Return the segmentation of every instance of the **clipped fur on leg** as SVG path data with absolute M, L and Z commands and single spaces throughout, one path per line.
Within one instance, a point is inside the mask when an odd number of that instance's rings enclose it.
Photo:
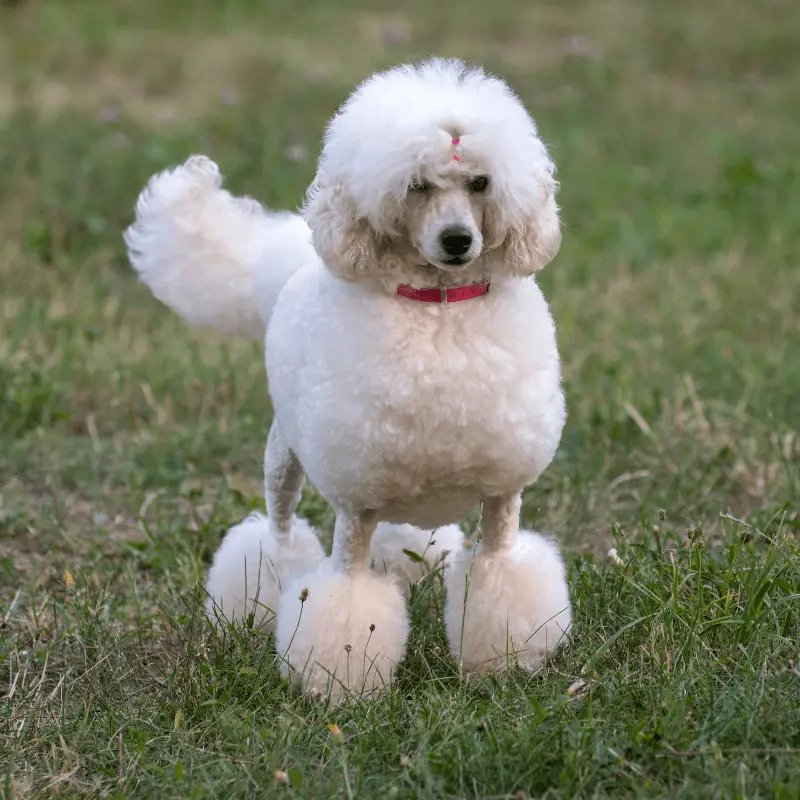
M 488 554 L 479 543 L 473 551 L 462 551 L 446 575 L 447 595 L 445 617 L 447 635 L 453 656 L 469 674 L 494 671 L 515 664 L 528 671 L 536 670 L 550 653 L 565 641 L 572 617 L 564 564 L 554 541 L 534 532 L 521 530 L 511 550 Z
M 315 568 L 325 555 L 313 529 L 305 520 L 294 518 L 290 536 L 278 538 L 265 515 L 255 513 L 228 531 L 214 557 L 206 583 L 207 594 L 206 614 L 213 623 L 244 622 L 252 613 L 254 626 L 274 633 L 276 627 L 275 616 L 281 589 L 292 577 Z

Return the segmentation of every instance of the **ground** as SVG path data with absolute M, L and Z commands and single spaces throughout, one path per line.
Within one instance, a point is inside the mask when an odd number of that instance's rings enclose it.
M 3 797 L 701 797 L 796 797 L 800 783 L 800 356 L 800 180 L 796 122 L 800 113 L 800 6 L 787 0 L 754 3 L 612 0 L 362 3 L 278 0 L 180 3 L 24 0 L 0 5 L 0 785 Z M 312 176 L 323 125 L 353 85 L 376 68 L 432 53 L 467 57 L 507 77 L 529 105 L 559 166 L 565 234 L 562 252 L 540 277 L 558 323 L 570 416 L 555 463 L 525 496 L 524 522 L 555 535 L 567 552 L 575 621 L 571 645 L 540 673 L 464 682 L 447 654 L 441 622 L 441 575 L 431 573 L 411 594 L 414 631 L 396 689 L 383 700 L 333 709 L 296 698 L 279 676 L 270 639 L 246 628 L 215 639 L 197 614 L 204 572 L 225 528 L 261 505 L 261 458 L 270 412 L 259 345 L 226 341 L 189 328 L 136 284 L 120 240 L 139 188 L 151 173 L 200 151 L 220 162 L 232 188 L 278 207 L 295 207 Z M 301 510 L 330 537 L 332 514 L 310 488 Z

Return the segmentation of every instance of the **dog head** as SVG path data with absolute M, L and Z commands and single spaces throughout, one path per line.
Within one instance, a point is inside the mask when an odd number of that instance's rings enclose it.
M 504 82 L 458 61 L 436 59 L 417 66 L 404 66 L 373 76 L 355 91 L 328 125 L 317 174 L 307 194 L 304 210 L 318 253 L 330 271 L 348 280 L 358 280 L 401 260 L 404 265 L 453 273 L 482 267 L 519 276 L 531 275 L 555 258 L 561 239 L 556 194 L 555 169 L 533 121 L 516 95 Z

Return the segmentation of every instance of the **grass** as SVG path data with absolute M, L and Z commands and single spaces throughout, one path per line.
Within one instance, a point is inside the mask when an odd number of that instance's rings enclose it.
M 800 11 L 791 3 L 688 2 L 465 0 L 456 9 L 417 0 L 338 6 L 324 0 L 180 3 L 25 0 L 0 7 L 0 788 L 3 797 L 737 797 L 797 797 L 800 784 L 800 437 L 800 227 L 796 123 L 800 109 Z M 323 124 L 356 82 L 378 67 L 432 53 L 465 56 L 509 78 L 533 112 L 560 168 L 566 241 L 541 281 L 558 321 L 570 418 L 557 459 L 525 499 L 523 522 L 556 534 L 568 554 L 575 620 L 572 645 L 539 675 L 510 674 L 474 683 L 461 682 L 442 635 L 440 575 L 430 575 L 412 593 L 413 638 L 395 690 L 382 700 L 333 710 L 293 697 L 278 675 L 272 643 L 251 629 L 212 638 L 197 613 L 204 570 L 225 528 L 262 504 L 260 463 L 270 414 L 259 347 L 191 330 L 135 284 L 119 238 L 139 189 L 151 173 L 200 150 L 223 164 L 233 188 L 279 207 L 294 207 L 313 174 Z M 301 510 L 330 538 L 332 514 L 310 488 Z M 614 545 L 623 564 L 604 555 Z

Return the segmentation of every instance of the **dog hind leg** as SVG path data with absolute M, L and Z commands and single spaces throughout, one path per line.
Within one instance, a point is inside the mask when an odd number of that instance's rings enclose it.
M 290 538 L 294 513 L 300 499 L 305 477 L 303 469 L 297 457 L 284 441 L 277 419 L 270 428 L 265 454 L 265 492 L 267 513 L 273 531 L 278 539 Z
M 227 532 L 210 568 L 206 586 L 208 595 L 207 614 L 213 623 L 252 620 L 253 624 L 271 632 L 276 628 L 275 618 L 281 589 L 293 576 L 309 572 L 323 560 L 324 553 L 314 530 L 306 521 L 294 516 L 304 481 L 304 474 L 300 462 L 284 442 L 277 421 L 270 430 L 265 456 L 265 478 L 267 517 L 256 512 Z

